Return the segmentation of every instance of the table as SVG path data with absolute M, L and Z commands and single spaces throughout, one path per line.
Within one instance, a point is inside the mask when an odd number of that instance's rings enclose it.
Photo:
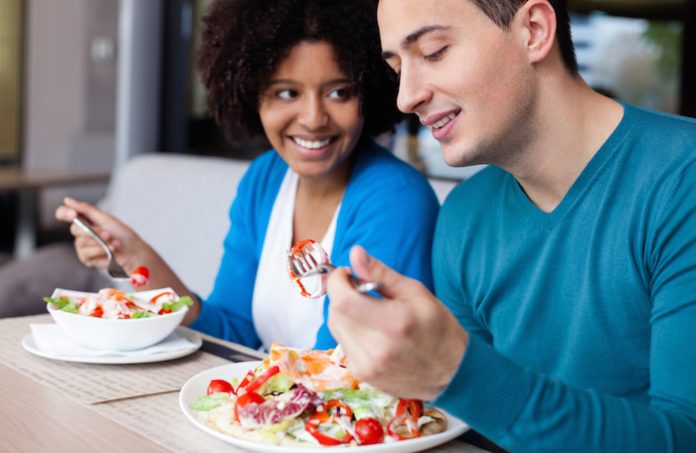
M 26 170 L 16 166 L 0 167 L 0 192 L 17 192 L 19 196 L 14 253 L 16 257 L 25 257 L 32 254 L 36 245 L 36 213 L 37 197 L 40 190 L 45 188 L 95 184 L 103 184 L 109 181 L 110 173 L 106 172 L 77 172 L 69 170 L 47 169 Z
M 201 350 L 187 357 L 167 362 L 133 365 L 94 365 L 55 361 L 34 356 L 22 348 L 21 339 L 30 332 L 30 323 L 51 323 L 51 317 L 47 315 L 0 319 L 0 431 L 2 439 L 0 450 L 5 452 L 82 451 L 124 452 L 236 452 L 241 450 L 211 436 L 189 423 L 178 407 L 178 391 L 188 378 L 203 370 L 228 363 L 231 356 L 239 359 L 260 357 L 259 352 L 202 334 L 204 344 Z M 456 440 L 430 451 L 440 453 L 477 453 L 485 451 L 461 440 Z M 137 378 L 141 385 L 118 385 L 133 382 Z

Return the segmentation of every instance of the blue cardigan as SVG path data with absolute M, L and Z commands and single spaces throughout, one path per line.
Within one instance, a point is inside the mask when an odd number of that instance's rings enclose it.
M 374 256 L 399 271 L 432 287 L 431 260 L 431 245 L 439 204 L 427 180 L 414 169 L 374 143 L 358 151 L 350 180 L 345 192 L 338 218 L 331 259 L 337 266 L 348 266 L 350 247 L 360 244 Z M 273 206 L 288 166 L 275 151 L 269 151 L 253 161 L 239 185 L 237 195 L 230 209 L 231 227 L 224 242 L 224 253 L 212 293 L 202 304 L 201 313 L 190 327 L 214 336 L 255 348 L 261 344 L 253 323 L 252 310 L 252 294 L 267 228 Z M 324 322 L 318 332 L 315 347 L 323 349 L 334 347 L 335 343 L 326 324 L 329 299 L 324 310 Z M 287 322 L 303 322 L 300 318 Z M 277 278 L 289 278 L 284 274 Z

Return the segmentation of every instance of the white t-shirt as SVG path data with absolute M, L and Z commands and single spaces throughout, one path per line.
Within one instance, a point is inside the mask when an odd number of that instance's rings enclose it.
M 292 347 L 309 348 L 314 346 L 319 328 L 324 322 L 324 312 L 325 296 L 317 299 L 311 299 L 301 296 L 299 289 L 290 277 L 287 262 L 287 252 L 292 246 L 294 208 L 299 178 L 296 173 L 289 169 L 286 173 L 274 204 L 267 229 L 255 282 L 252 305 L 252 315 L 255 328 L 264 348 L 269 350 L 271 343 L 278 342 Z M 336 229 L 336 222 L 340 208 L 339 204 L 321 244 L 330 257 Z M 318 284 L 318 281 L 308 281 L 307 285 Z

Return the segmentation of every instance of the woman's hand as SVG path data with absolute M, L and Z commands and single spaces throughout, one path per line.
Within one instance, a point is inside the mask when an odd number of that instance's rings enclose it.
M 140 265 L 153 259 L 147 255 L 152 253 L 150 247 L 129 227 L 115 217 L 86 202 L 79 201 L 66 197 L 63 204 L 57 208 L 55 215 L 58 220 L 70 222 L 78 215 L 84 218 L 97 233 L 109 246 L 117 262 L 130 274 Z M 78 257 L 82 263 L 89 267 L 107 268 L 107 257 L 101 246 L 90 236 L 75 225 L 72 225 L 70 230 L 75 238 L 75 247 Z
M 149 269 L 150 277 L 145 286 L 137 289 L 142 290 L 170 287 L 180 296 L 187 295 L 193 299 L 194 303 L 187 314 L 183 324 L 188 325 L 198 316 L 200 309 L 200 303 L 197 297 L 179 278 L 169 266 L 152 247 L 140 238 L 132 229 L 115 217 L 86 202 L 82 202 L 66 197 L 63 204 L 57 208 L 55 215 L 58 220 L 70 222 L 78 215 L 82 216 L 98 234 L 109 246 L 115 258 L 128 274 L 132 274 L 138 267 L 143 266 Z M 107 268 L 107 257 L 101 246 L 89 235 L 73 224 L 70 230 L 75 238 L 75 247 L 80 261 L 90 267 Z

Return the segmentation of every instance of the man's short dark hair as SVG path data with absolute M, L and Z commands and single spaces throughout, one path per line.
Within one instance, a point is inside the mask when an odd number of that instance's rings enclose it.
M 570 19 L 566 0 L 548 0 L 555 10 L 557 21 L 556 39 L 559 45 L 563 61 L 567 70 L 573 74 L 578 74 L 578 67 L 571 35 L 570 24 Z M 527 0 L 469 0 L 485 13 L 494 23 L 503 28 L 507 29 L 514 15 Z
M 376 16 L 376 4 L 371 0 L 215 0 L 204 18 L 202 41 L 197 60 L 197 68 L 208 91 L 208 109 L 228 139 L 234 141 L 263 134 L 263 129 L 258 112 L 260 97 L 278 66 L 290 53 L 293 47 L 303 41 L 326 42 L 332 45 L 339 66 L 354 84 L 361 103 L 361 113 L 365 120 L 363 138 L 392 130 L 400 115 L 396 106 L 398 83 L 395 76 L 382 58 Z

